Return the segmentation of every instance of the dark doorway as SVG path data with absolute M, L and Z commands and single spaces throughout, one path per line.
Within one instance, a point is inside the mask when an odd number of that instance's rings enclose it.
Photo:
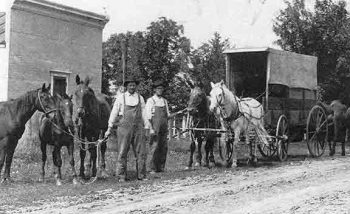
M 53 79 L 53 95 L 58 94 L 62 96 L 66 93 L 67 85 L 67 81 L 66 77 L 64 77 L 54 76 Z

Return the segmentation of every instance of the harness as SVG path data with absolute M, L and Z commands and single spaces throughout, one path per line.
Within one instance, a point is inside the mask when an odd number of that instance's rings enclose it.
M 40 95 L 40 90 L 38 90 L 38 93 L 37 93 L 40 106 L 42 109 L 45 115 L 46 116 L 51 113 L 55 111 L 56 111 L 56 109 L 52 109 L 48 111 L 47 112 L 41 100 Z

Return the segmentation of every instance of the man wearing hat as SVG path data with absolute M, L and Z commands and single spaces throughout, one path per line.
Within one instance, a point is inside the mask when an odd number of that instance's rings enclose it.
M 154 95 L 147 100 L 146 105 L 145 112 L 147 122 L 146 125 L 146 132 L 149 132 L 150 138 L 151 155 L 150 166 L 151 170 L 151 174 L 164 171 L 167 153 L 168 147 L 167 143 L 168 125 L 168 118 L 170 117 L 168 103 L 166 99 L 163 96 L 165 85 L 164 81 L 160 80 L 156 80 L 153 84 L 153 88 L 155 91 Z
M 110 116 L 108 124 L 108 129 L 105 134 L 107 138 L 111 133 L 111 129 L 116 126 L 118 127 L 117 132 L 118 153 L 116 171 L 116 175 L 120 182 L 127 180 L 127 155 L 131 145 L 136 157 L 136 164 L 137 178 L 140 180 L 145 179 L 146 175 L 146 161 L 147 157 L 146 150 L 146 145 L 143 138 L 144 134 L 144 121 L 143 116 L 145 105 L 144 98 L 140 94 L 136 92 L 136 88 L 139 82 L 136 78 L 130 78 L 124 81 L 124 87 L 126 87 L 126 92 L 122 93 L 116 97 Z

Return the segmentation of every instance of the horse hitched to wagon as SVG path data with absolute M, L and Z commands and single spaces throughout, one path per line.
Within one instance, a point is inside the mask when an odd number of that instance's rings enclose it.
M 224 132 L 227 139 L 219 144 L 220 156 L 224 158 L 227 165 L 235 164 L 237 144 L 235 141 L 245 140 L 250 149 L 250 155 L 249 162 L 256 163 L 258 150 L 263 157 L 271 158 L 276 157 L 281 161 L 285 161 L 288 156 L 288 144 L 293 141 L 299 141 L 306 137 L 310 154 L 314 155 L 320 144 L 321 138 L 325 141 L 327 133 L 318 128 L 321 124 L 315 119 L 314 110 L 310 111 L 316 105 L 317 69 L 317 57 L 305 55 L 269 48 L 251 48 L 247 49 L 236 49 L 225 51 L 226 59 L 226 86 L 223 82 L 212 84 L 211 101 L 211 110 L 219 109 L 221 116 L 222 129 L 210 131 Z M 317 138 L 312 137 L 312 133 L 317 134 Z M 235 128 L 241 129 L 236 133 Z M 196 127 L 189 127 L 193 131 Z M 240 133 L 246 133 L 243 137 Z M 234 120 L 235 124 L 231 125 Z

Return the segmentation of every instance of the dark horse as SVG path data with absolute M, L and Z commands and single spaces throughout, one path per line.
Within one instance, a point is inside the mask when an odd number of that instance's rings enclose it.
M 209 111 L 209 100 L 204 91 L 203 85 L 199 82 L 187 81 L 188 85 L 192 88 L 191 89 L 190 97 L 188 105 L 187 110 L 192 117 L 193 128 L 208 128 L 215 129 L 220 128 L 219 124 L 216 119 L 215 115 Z M 204 166 L 210 167 L 215 164 L 213 152 L 213 148 L 217 135 L 214 131 L 208 131 L 197 130 L 193 131 L 190 131 L 192 140 L 190 148 L 191 153 L 189 162 L 187 168 L 191 168 L 193 163 L 193 157 L 196 147 L 197 142 L 197 154 L 195 166 L 200 166 L 202 157 L 201 147 L 204 140 L 206 141 L 205 148 L 206 153 Z
M 30 91 L 20 97 L 16 99 L 0 103 L 0 176 L 4 162 L 6 162 L 4 176 L 2 183 L 10 179 L 10 170 L 12 162 L 14 152 L 19 140 L 24 132 L 26 123 L 32 116 L 37 110 L 51 116 L 51 112 L 54 111 L 55 105 L 54 99 L 50 94 L 50 84 L 47 89 L 44 83 L 41 89 L 39 89 Z
M 45 165 L 47 157 L 46 153 L 46 149 L 47 145 L 53 146 L 52 158 L 55 168 L 54 172 L 55 172 L 56 185 L 61 185 L 61 165 L 62 167 L 61 150 L 62 146 L 66 146 L 68 151 L 72 173 L 73 179 L 73 184 L 79 184 L 76 173 L 75 169 L 74 154 L 74 138 L 73 140 L 74 129 L 72 117 L 73 105 L 72 101 L 72 97 L 65 94 L 61 96 L 57 94 L 55 97 L 56 105 L 56 110 L 53 118 L 42 117 L 40 123 L 39 133 L 39 137 L 41 142 L 42 160 L 42 171 L 41 180 L 44 181 L 45 177 Z
M 330 105 L 328 105 L 321 103 L 317 103 L 322 106 L 324 106 L 323 107 L 328 115 L 328 120 L 332 122 L 333 122 L 333 129 L 331 129 L 331 137 L 329 140 L 329 148 L 330 152 L 329 155 L 332 156 L 336 153 L 335 152 L 336 143 L 339 142 L 341 143 L 341 147 L 342 151 L 340 155 L 345 156 L 345 144 L 348 140 L 350 131 L 350 109 L 339 100 L 333 100 Z
M 76 103 L 75 121 L 79 138 L 88 141 L 93 142 L 101 138 L 103 138 L 104 134 L 108 127 L 108 121 L 111 109 L 110 105 L 107 100 L 108 100 L 107 95 L 101 94 L 95 95 L 95 93 L 89 86 L 90 80 L 87 76 L 83 82 L 77 74 L 76 79 L 77 87 L 74 94 Z M 85 171 L 84 161 L 86 154 L 86 150 L 89 150 L 90 154 L 90 159 L 88 167 L 90 169 L 92 165 L 91 177 L 96 177 L 97 170 L 96 166 L 97 152 L 96 146 L 92 145 L 88 146 L 82 143 L 80 150 L 80 157 L 81 161 L 79 177 L 85 178 L 84 170 Z M 105 169 L 105 154 L 107 146 L 104 141 L 101 146 L 101 165 L 102 169 L 101 174 L 102 178 L 107 176 Z

